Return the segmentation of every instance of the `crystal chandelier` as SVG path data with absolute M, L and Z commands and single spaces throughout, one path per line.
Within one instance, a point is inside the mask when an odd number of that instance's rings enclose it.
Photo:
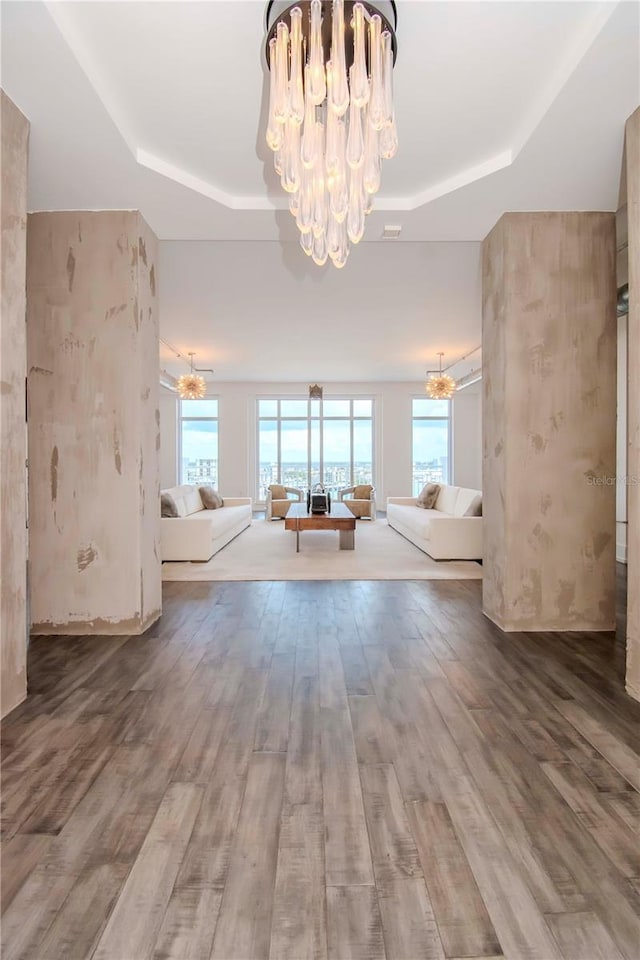
M 203 377 L 199 375 L 194 367 L 193 361 L 194 353 L 190 351 L 190 372 L 179 377 L 176 385 L 178 393 L 181 399 L 186 399 L 190 400 L 203 399 L 206 393 L 206 383 Z
M 425 386 L 427 396 L 431 399 L 450 399 L 456 388 L 456 384 L 454 379 L 445 373 L 443 373 L 442 366 L 442 360 L 444 353 L 440 352 L 438 355 L 440 359 L 439 366 L 439 370 L 435 372 L 431 371 L 427 371 L 427 380 Z
M 289 208 L 299 230 L 301 247 L 320 267 L 330 258 L 336 268 L 345 267 L 351 244 L 358 244 L 364 233 L 365 221 L 381 182 L 381 160 L 393 158 L 398 146 L 393 100 L 392 75 L 396 51 L 394 26 L 396 21 L 395 3 L 376 0 L 352 3 L 347 0 L 303 0 L 297 4 L 270 3 L 267 12 L 267 58 L 270 69 L 270 101 L 266 141 L 274 156 L 274 164 L 284 190 L 290 195 Z

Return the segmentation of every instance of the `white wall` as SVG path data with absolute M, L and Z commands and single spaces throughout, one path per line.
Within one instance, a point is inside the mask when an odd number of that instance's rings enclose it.
M 178 459 L 178 437 L 177 404 L 176 394 L 161 386 L 159 396 L 160 424 L 161 439 L 159 468 L 160 472 L 160 488 L 164 489 L 175 485 L 177 481 Z
M 453 478 L 455 485 L 477 489 L 482 488 L 482 399 L 479 384 L 455 394 L 453 403 L 453 435 L 452 439 L 453 453 Z
M 378 503 L 383 507 L 387 496 L 411 495 L 412 434 L 411 413 L 411 397 L 425 395 L 423 382 L 405 383 L 391 382 L 363 383 L 325 383 L 325 397 L 340 396 L 365 396 L 375 398 L 375 471 Z M 219 486 L 224 496 L 255 496 L 255 479 L 257 475 L 256 398 L 262 396 L 308 396 L 308 383 L 251 383 L 228 382 L 214 384 L 211 395 L 219 398 Z M 452 455 L 454 483 L 480 489 L 481 483 L 481 395 L 465 391 L 454 398 Z M 160 404 L 161 430 L 161 487 L 173 486 L 178 481 L 177 400 L 175 395 L 163 392 Z

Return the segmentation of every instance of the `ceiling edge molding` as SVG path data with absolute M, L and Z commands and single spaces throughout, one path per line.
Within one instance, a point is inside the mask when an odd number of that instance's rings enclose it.
M 509 166 L 513 161 L 513 155 L 511 150 L 506 150 L 480 163 L 441 181 L 410 197 L 400 197 L 392 198 L 376 197 L 374 210 L 398 211 L 403 210 L 411 211 L 484 178 Z
M 529 111 L 519 128 L 515 133 L 511 149 L 514 161 L 530 139 L 608 22 L 615 11 L 620 5 L 620 0 L 606 0 L 595 5 L 595 10 L 568 46 L 566 53 L 558 67 Z
M 276 209 L 288 209 L 288 201 L 286 197 L 282 198 L 235 195 L 230 194 L 211 183 L 195 176 L 189 172 L 168 162 L 138 147 L 134 154 L 138 164 L 214 201 L 230 209 L 256 211 L 272 211 Z
M 106 78 L 100 74 L 86 48 L 74 24 L 66 11 L 67 4 L 58 2 L 54 0 L 43 0 L 44 5 L 62 37 L 87 79 L 121 137 L 134 157 L 136 153 L 136 137 L 118 103 L 117 99 L 111 92 Z
M 381 211 L 412 211 L 504 169 L 512 164 L 529 140 L 619 5 L 621 0 L 601 2 L 570 45 L 567 53 L 542 94 L 532 106 L 527 117 L 515 133 L 512 146 L 488 159 L 409 196 L 401 197 L 376 197 L 375 209 Z M 53 0 L 42 0 L 62 36 L 110 118 L 138 164 L 199 194 L 229 209 L 248 211 L 271 211 L 288 208 L 288 197 L 235 195 L 137 146 L 137 138 L 111 91 L 108 82 L 95 67 L 72 20 L 65 11 L 65 5 Z

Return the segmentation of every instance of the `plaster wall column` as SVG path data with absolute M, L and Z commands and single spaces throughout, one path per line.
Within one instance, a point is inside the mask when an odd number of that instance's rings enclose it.
M 627 455 L 627 582 L 628 586 L 627 607 L 627 660 L 626 687 L 630 695 L 640 700 L 640 107 L 626 123 L 625 151 L 627 202 L 629 293 L 628 334 Z
M 614 213 L 521 213 L 504 215 L 483 243 L 483 509 L 485 538 L 484 551 L 483 610 L 503 630 L 610 630 L 615 628 L 616 305 Z
M 27 265 L 29 392 L 29 487 L 32 632 L 36 633 L 91 634 L 133 634 L 143 632 L 161 613 L 161 568 L 159 544 L 159 382 L 157 284 L 157 240 L 139 213 L 131 211 L 33 213 L 28 220 Z
M 1 267 L 0 393 L 0 624 L 1 678 L 0 713 L 3 717 L 26 698 L 27 612 L 27 563 L 26 470 L 27 442 L 25 408 L 26 350 L 26 313 L 25 290 L 26 257 L 28 121 L 4 92 L 0 91 L 2 183 L 0 200 L 1 214 Z

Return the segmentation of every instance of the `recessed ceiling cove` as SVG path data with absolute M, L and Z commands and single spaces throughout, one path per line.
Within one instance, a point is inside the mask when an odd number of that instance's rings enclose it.
M 2 86 L 31 122 L 29 193 L 31 209 L 140 209 L 160 239 L 299 242 L 266 142 L 269 76 L 265 58 L 265 4 L 260 0 L 200 2 L 16 2 L 2 3 Z M 504 210 L 615 209 L 624 122 L 638 104 L 638 7 L 637 3 L 543 2 L 446 2 L 414 0 L 398 3 L 397 35 L 399 54 L 394 72 L 394 108 L 400 149 L 385 170 L 363 241 L 381 241 L 385 223 L 402 227 L 400 242 L 481 240 Z
M 49 10 L 138 162 L 234 209 L 269 209 L 286 207 L 277 179 L 270 171 L 264 137 L 267 121 L 269 80 L 264 53 L 264 6 L 254 0 L 223 2 L 116 3 L 49 2 Z M 402 52 L 394 77 L 396 119 L 402 147 L 393 165 L 386 166 L 382 196 L 385 209 L 412 209 L 511 165 L 616 8 L 614 3 L 468 2 L 415 2 L 400 4 L 397 33 Z

